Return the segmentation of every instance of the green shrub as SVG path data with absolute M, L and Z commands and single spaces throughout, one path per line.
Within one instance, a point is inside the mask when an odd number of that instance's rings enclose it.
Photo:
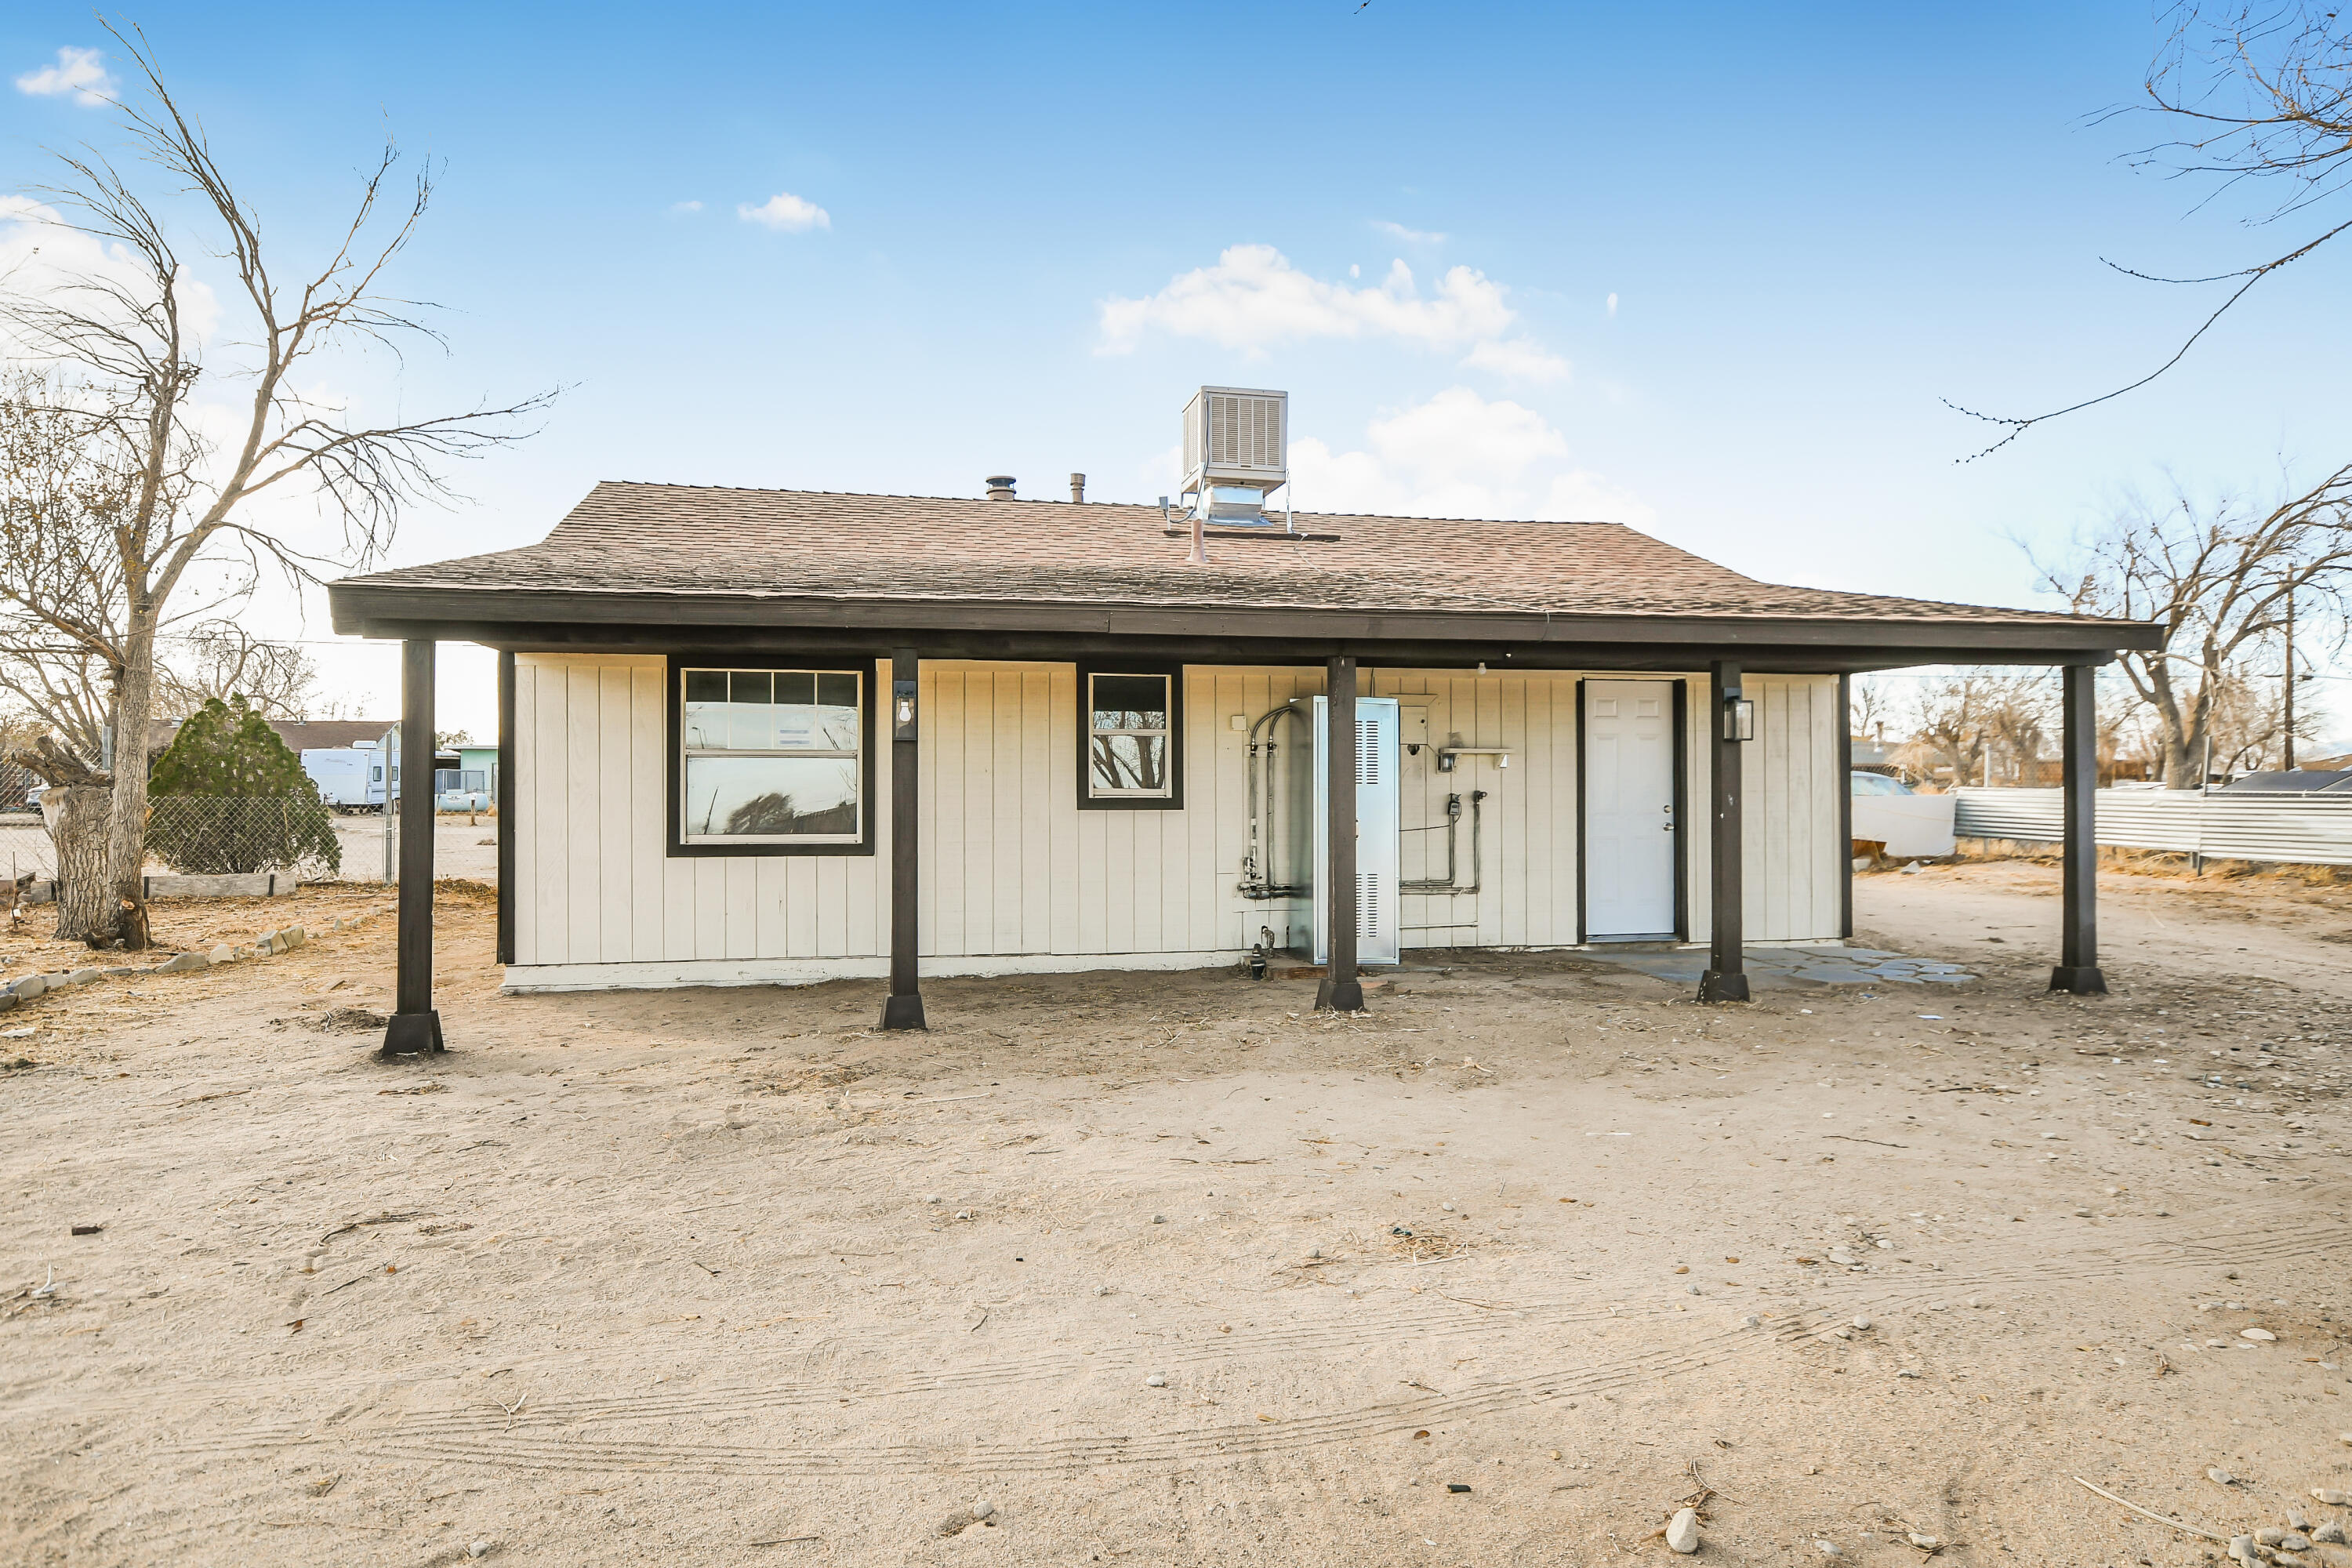
M 192 874 L 222 874 L 310 868 L 339 873 L 341 850 L 333 828 L 333 816 L 294 752 L 239 696 L 226 702 L 214 698 L 186 721 L 150 773 L 149 851 L 175 870 Z

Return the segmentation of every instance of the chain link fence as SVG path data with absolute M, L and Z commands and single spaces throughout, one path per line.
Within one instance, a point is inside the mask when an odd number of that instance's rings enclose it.
M 180 796 L 151 800 L 147 869 L 152 874 L 215 875 L 283 870 L 299 880 L 383 881 L 387 864 L 386 823 L 381 814 L 341 815 L 318 805 L 313 818 L 298 801 Z M 436 875 L 496 883 L 498 821 L 488 815 L 442 814 L 436 822 Z M 45 882 L 57 875 L 55 847 L 37 812 L 0 813 L 0 873 L 12 880 L 28 875 Z M 393 818 L 392 858 L 396 860 L 398 816 Z

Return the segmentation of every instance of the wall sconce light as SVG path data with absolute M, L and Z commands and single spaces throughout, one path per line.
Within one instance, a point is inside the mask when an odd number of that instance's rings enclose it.
M 917 738 L 917 700 L 918 683 L 913 680 L 893 680 L 893 736 L 895 740 L 912 741 Z
M 1723 705 L 1723 739 L 1732 742 L 1752 742 L 1755 738 L 1754 701 L 1738 696 L 1735 692 L 1727 693 Z

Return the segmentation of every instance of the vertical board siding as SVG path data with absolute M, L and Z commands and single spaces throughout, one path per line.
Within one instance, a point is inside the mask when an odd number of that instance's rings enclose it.
M 931 956 L 1213 952 L 1245 950 L 1269 926 L 1279 942 L 1304 942 L 1312 912 L 1307 900 L 1250 900 L 1238 891 L 1250 834 L 1249 734 L 1233 728 L 1323 689 L 1321 668 L 1194 666 L 1183 672 L 1184 810 L 1079 811 L 1079 698 L 1072 665 L 925 661 L 920 677 L 920 946 Z M 887 663 L 877 669 L 874 856 L 667 857 L 668 668 L 661 658 L 528 653 L 517 658 L 517 960 L 521 964 L 881 956 L 887 953 L 889 771 Z M 1469 793 L 1483 789 L 1478 892 L 1404 897 L 1406 945 L 1558 946 L 1578 940 L 1576 672 L 1478 673 L 1374 668 L 1367 693 L 1427 705 L 1430 747 L 1402 761 L 1400 825 L 1407 833 L 1401 870 L 1410 879 L 1444 877 L 1445 797 L 1465 795 L 1459 878 L 1472 878 Z M 1835 682 L 1832 678 L 1750 677 L 1759 709 L 1759 743 L 1749 750 L 1746 834 L 1749 932 L 1758 941 L 1834 939 L 1838 920 Z M 1703 675 L 1690 681 L 1688 894 L 1694 936 L 1706 931 L 1706 732 L 1710 706 Z M 1278 778 L 1276 820 L 1259 825 L 1275 879 L 1296 874 L 1297 832 L 1286 816 L 1292 789 Z M 1448 743 L 1511 748 L 1510 766 L 1471 756 L 1440 773 L 1435 752 Z M 1286 720 L 1275 729 L 1283 774 L 1307 759 L 1305 727 Z
M 517 962 L 531 964 L 879 955 L 877 875 L 887 875 L 887 856 L 670 858 L 666 854 L 668 773 L 667 665 L 661 658 L 520 653 L 517 658 Z M 887 803 L 887 754 L 877 771 Z M 876 802 L 877 831 L 887 826 L 887 811 Z
M 1837 774 L 1837 725 L 1845 719 L 1837 710 L 1835 677 L 1748 676 L 1744 686 L 1756 703 L 1756 738 L 1743 758 L 1747 794 L 1743 807 L 1744 911 L 1749 938 L 1761 941 L 1837 941 L 1841 929 L 1840 859 L 1851 850 L 1838 840 L 1838 791 L 1849 786 Z

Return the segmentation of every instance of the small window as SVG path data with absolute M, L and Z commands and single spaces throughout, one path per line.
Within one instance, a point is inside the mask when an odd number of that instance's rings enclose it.
M 854 671 L 764 670 L 684 668 L 680 669 L 678 843 L 692 846 L 732 847 L 855 845 L 864 839 L 864 675 Z
M 1082 670 L 1084 712 L 1081 805 L 1171 808 L 1181 805 L 1179 745 L 1179 678 L 1174 671 Z

